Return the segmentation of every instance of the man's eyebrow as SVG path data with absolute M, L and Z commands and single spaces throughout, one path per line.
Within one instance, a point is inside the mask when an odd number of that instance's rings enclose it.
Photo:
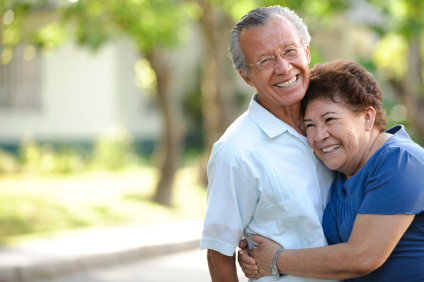
M 304 122 L 312 122 L 312 120 L 310 119 L 304 119 Z

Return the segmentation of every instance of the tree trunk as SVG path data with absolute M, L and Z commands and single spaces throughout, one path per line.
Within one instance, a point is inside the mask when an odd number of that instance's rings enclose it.
M 420 51 L 421 45 L 419 39 L 416 39 L 409 43 L 409 54 L 407 59 L 408 69 L 408 73 L 402 81 L 389 80 L 389 82 L 408 110 L 408 117 L 413 122 L 416 134 L 418 135 L 420 139 L 424 141 L 424 97 L 419 93 L 423 93 L 424 87 L 424 82 L 422 73 L 423 62 Z
M 220 137 L 234 120 L 236 111 L 233 82 L 232 77 L 234 72 L 231 67 L 231 64 L 227 56 L 227 52 L 228 36 L 234 24 L 230 17 L 220 10 L 214 10 L 208 1 L 202 0 L 198 0 L 199 5 L 202 7 L 203 15 L 200 21 L 205 41 L 206 52 L 202 67 L 203 72 L 201 80 L 202 102 L 202 111 L 204 120 L 205 136 L 204 152 L 200 162 L 199 175 L 199 180 L 203 183 L 207 184 L 207 180 L 206 169 L 213 145 Z
M 172 187 L 175 173 L 178 168 L 181 156 L 182 146 L 182 141 L 185 134 L 185 129 L 182 124 L 177 104 L 175 99 L 169 91 L 170 75 L 170 71 L 169 66 L 157 47 L 155 50 L 146 55 L 146 56 L 157 76 L 157 97 L 162 115 L 164 124 L 164 134 L 158 155 L 160 174 L 153 201 L 165 206 L 171 206 Z

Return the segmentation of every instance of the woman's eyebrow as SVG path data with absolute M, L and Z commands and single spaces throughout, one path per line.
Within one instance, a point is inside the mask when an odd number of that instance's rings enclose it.
M 319 117 L 322 118 L 329 114 L 337 114 L 334 112 L 328 112 L 324 113 L 324 114 Z
M 304 119 L 304 122 L 312 122 L 312 120 L 310 119 Z

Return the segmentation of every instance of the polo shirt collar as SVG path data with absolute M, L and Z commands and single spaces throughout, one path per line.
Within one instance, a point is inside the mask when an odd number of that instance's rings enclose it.
M 290 126 L 276 117 L 270 112 L 263 107 L 258 103 L 258 96 L 259 95 L 255 94 L 252 99 L 249 108 L 248 112 L 249 116 L 266 134 L 269 138 L 273 138 L 287 131 L 295 136 L 299 134 Z

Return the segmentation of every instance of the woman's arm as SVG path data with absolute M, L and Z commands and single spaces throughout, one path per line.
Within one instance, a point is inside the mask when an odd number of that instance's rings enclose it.
M 277 265 L 280 273 L 322 279 L 334 279 L 338 280 L 362 276 L 367 274 L 381 266 L 387 259 L 413 220 L 415 215 L 400 214 L 392 215 L 362 214 L 358 214 L 354 224 L 351 236 L 348 242 L 331 246 L 298 250 L 290 249 L 284 250 L 278 257 Z M 258 235 L 252 235 L 251 239 L 261 244 L 248 252 L 256 261 L 259 273 L 254 277 L 257 279 L 262 276 L 271 276 L 271 265 L 274 254 L 280 247 L 280 245 L 271 240 Z M 239 260 L 244 262 L 245 265 L 251 263 L 248 258 L 245 262 L 242 256 Z

